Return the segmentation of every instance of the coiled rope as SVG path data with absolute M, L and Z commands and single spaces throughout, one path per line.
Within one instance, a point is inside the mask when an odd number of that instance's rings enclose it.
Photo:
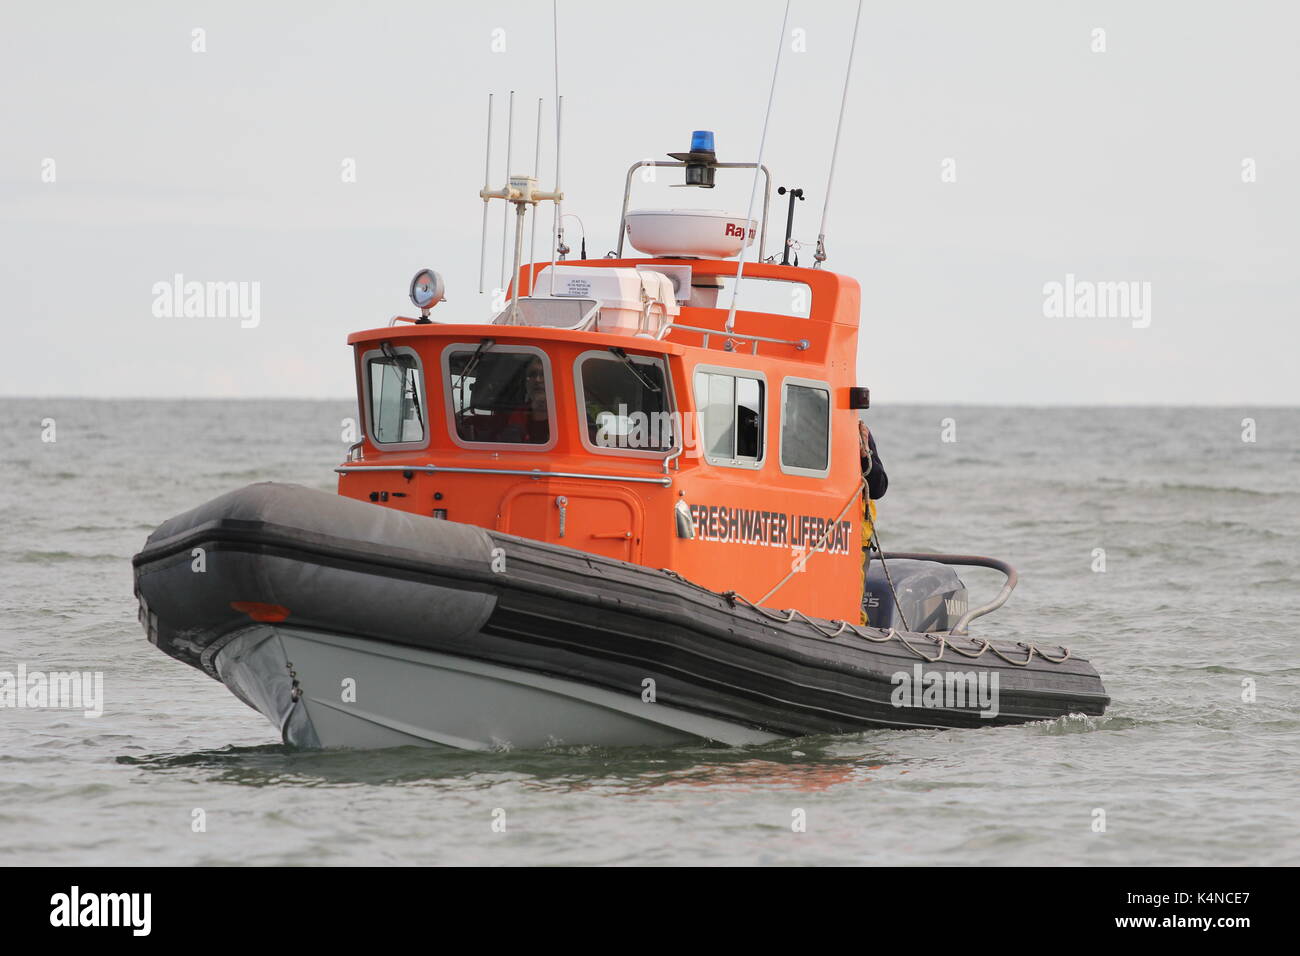
M 987 639 L 980 639 L 980 648 L 974 651 L 965 650 L 948 640 L 949 634 L 923 635 L 938 644 L 938 653 L 932 658 L 913 646 L 902 633 L 891 627 L 880 636 L 874 636 L 866 630 L 841 620 L 829 621 L 835 628 L 831 630 L 796 609 L 789 609 L 780 613 L 760 607 L 733 590 L 719 594 L 731 605 L 741 604 L 778 623 L 787 624 L 800 620 L 828 639 L 835 639 L 848 630 L 861 639 L 874 643 L 887 643 L 894 638 L 916 656 L 929 663 L 940 663 L 949 647 L 959 655 L 972 660 L 980 658 L 989 651 L 1008 664 L 1017 667 L 1028 667 L 1036 655 L 1051 664 L 1062 664 L 1070 658 L 1070 648 L 1062 647 L 1063 654 L 1058 658 L 1045 653 L 1035 643 L 1017 642 L 1017 646 L 1025 649 L 1026 655 L 1024 661 L 1011 658 Z

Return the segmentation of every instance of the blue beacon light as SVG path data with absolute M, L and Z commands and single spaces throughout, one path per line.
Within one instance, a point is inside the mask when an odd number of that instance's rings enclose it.
M 683 153 L 668 153 L 670 157 L 684 164 L 685 168 L 685 181 L 683 185 L 710 188 L 714 187 L 714 175 L 717 161 L 716 157 L 714 133 L 710 130 L 697 130 L 692 132 L 690 151 Z

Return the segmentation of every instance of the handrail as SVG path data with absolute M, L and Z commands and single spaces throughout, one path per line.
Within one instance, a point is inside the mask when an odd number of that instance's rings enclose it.
M 672 331 L 677 329 L 704 334 L 704 340 L 703 347 L 708 348 L 709 337 L 713 335 L 720 335 L 728 339 L 740 339 L 749 340 L 754 343 L 752 354 L 757 354 L 757 346 L 759 342 L 794 346 L 796 350 L 801 351 L 807 350 L 810 346 L 809 340 L 805 339 L 793 340 L 785 340 L 733 331 L 729 332 L 717 329 L 698 327 L 673 322 L 668 331 Z
M 672 484 L 671 476 L 654 477 L 562 472 L 535 470 L 453 467 L 429 465 L 370 465 L 360 464 L 355 465 L 335 467 L 334 472 L 342 474 L 358 471 L 417 472 L 430 474 L 443 473 L 511 475 L 528 477 L 536 479 L 547 478 L 569 478 L 657 484 L 667 487 Z
M 571 331 L 590 331 L 594 328 L 598 332 L 601 304 L 599 300 L 582 296 L 573 297 L 565 296 L 536 296 L 532 294 L 512 299 L 512 305 L 505 308 L 491 319 L 488 324 L 535 328 L 553 328 Z M 572 325 L 555 325 L 523 323 L 510 321 L 517 316 L 513 311 L 513 304 L 516 300 L 521 303 L 532 301 L 591 302 L 591 307 L 585 312 L 577 323 Z
M 1002 589 L 994 599 L 986 604 L 970 609 L 962 615 L 950 630 L 949 634 L 962 635 L 967 634 L 970 622 L 999 608 L 1005 603 L 1018 583 L 1018 573 L 1012 565 L 998 559 L 981 556 L 934 553 L 880 552 L 880 556 L 886 561 L 897 559 L 909 559 L 926 560 L 950 565 L 983 567 L 999 571 L 1007 577 Z
M 670 465 L 678 460 L 685 451 L 685 447 L 682 438 L 684 436 L 679 436 L 677 446 L 668 453 L 661 462 L 665 476 L 670 473 Z
M 626 178 L 621 217 L 619 227 L 617 249 L 615 257 L 621 260 L 627 225 L 626 220 L 629 209 L 633 175 L 637 169 L 645 166 L 673 168 L 684 168 L 690 164 L 680 161 L 669 162 L 661 161 L 638 161 L 629 168 Z M 771 190 L 771 175 L 767 165 L 758 163 L 726 163 L 717 162 L 709 164 L 715 169 L 759 169 L 764 173 L 765 181 L 763 212 L 760 230 L 760 245 L 759 260 L 763 262 L 764 258 Z

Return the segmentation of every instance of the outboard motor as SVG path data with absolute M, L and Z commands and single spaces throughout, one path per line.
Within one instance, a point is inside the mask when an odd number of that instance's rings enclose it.
M 904 629 L 904 617 L 908 631 L 917 632 L 935 632 L 948 631 L 968 609 L 968 597 L 966 588 L 954 569 L 945 564 L 933 561 L 897 558 L 888 560 L 888 569 L 895 588 L 891 591 L 882 560 L 873 555 L 866 577 L 863 606 L 870 626 L 885 629 L 891 628 Z M 893 592 L 897 593 L 897 604 Z

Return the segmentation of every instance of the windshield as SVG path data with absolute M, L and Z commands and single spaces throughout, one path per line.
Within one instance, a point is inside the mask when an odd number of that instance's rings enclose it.
M 581 398 L 584 404 L 588 442 L 594 447 L 650 451 L 666 451 L 675 446 L 663 366 L 660 360 L 637 356 L 622 357 L 612 354 L 585 358 L 580 365 Z
M 448 363 L 453 418 L 458 437 L 465 442 L 521 444 L 546 444 L 551 436 L 550 410 L 545 363 L 540 355 L 532 352 L 510 352 L 481 347 L 451 352 Z
M 371 359 L 369 363 L 369 378 L 373 440 L 378 443 L 402 443 L 423 442 L 425 434 L 419 369 L 415 358 L 408 354 L 390 354 L 380 358 Z

